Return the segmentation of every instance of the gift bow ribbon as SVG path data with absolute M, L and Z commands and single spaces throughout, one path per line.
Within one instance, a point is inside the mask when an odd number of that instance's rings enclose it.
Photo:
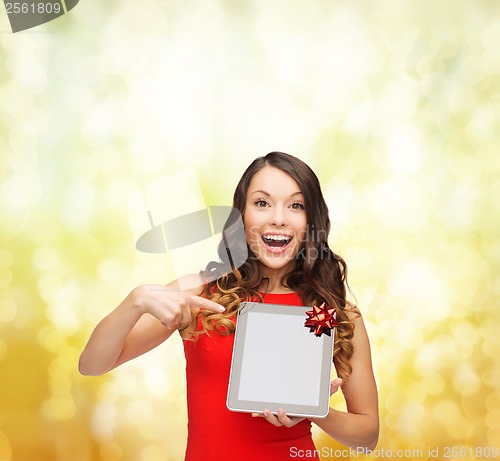
M 313 306 L 313 310 L 306 312 L 308 318 L 305 322 L 304 326 L 310 328 L 310 332 L 314 332 L 315 335 L 319 337 L 324 333 L 328 336 L 331 336 L 331 329 L 339 325 L 335 318 L 335 309 L 327 306 L 326 306 L 324 302 L 319 306 Z

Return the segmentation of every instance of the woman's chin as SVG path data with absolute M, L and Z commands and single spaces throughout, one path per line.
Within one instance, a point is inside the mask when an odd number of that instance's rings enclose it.
M 296 265 L 295 257 L 291 257 L 284 254 L 278 255 L 263 255 L 258 258 L 260 263 L 270 270 L 278 271 L 287 268 L 292 269 Z

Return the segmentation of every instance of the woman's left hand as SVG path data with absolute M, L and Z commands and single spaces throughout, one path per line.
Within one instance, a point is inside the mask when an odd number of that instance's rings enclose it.
M 283 426 L 288 427 L 292 427 L 301 422 L 306 417 L 289 417 L 283 409 L 279 409 L 276 415 L 272 414 L 268 409 L 265 409 L 262 414 L 252 413 L 252 417 L 261 417 L 265 418 L 268 422 L 278 427 Z M 338 389 L 342 383 L 342 379 L 337 378 L 330 383 L 330 396 L 334 394 Z
M 289 417 L 283 409 L 279 409 L 276 415 L 272 414 L 268 409 L 264 409 L 263 414 L 253 413 L 252 414 L 253 417 L 264 417 L 267 421 L 275 426 L 280 427 L 280 426 L 291 427 L 297 424 L 306 418 L 302 417 Z

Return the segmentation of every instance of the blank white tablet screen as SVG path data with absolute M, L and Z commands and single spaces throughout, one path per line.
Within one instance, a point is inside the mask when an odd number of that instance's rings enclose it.
M 241 368 L 241 378 L 238 396 L 239 400 L 262 401 L 271 401 L 284 403 L 308 405 L 319 405 L 319 396 L 323 342 L 317 337 L 304 327 L 304 319 L 298 316 L 292 316 L 248 311 L 247 328 Z

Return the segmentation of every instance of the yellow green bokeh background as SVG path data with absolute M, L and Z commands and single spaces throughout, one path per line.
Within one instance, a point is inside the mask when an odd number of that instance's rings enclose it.
M 164 283 L 172 276 L 168 256 L 137 254 L 128 213 L 128 198 L 144 185 L 184 168 L 195 168 L 208 204 L 229 204 L 237 181 L 252 158 L 277 149 L 300 157 L 318 172 L 332 216 L 332 247 L 348 261 L 350 283 L 367 324 L 380 396 L 381 437 L 375 458 L 384 459 L 400 450 L 404 459 L 432 459 L 430 449 L 444 457 L 447 446 L 464 448 L 448 459 L 493 459 L 485 447 L 500 447 L 500 282 L 499 273 L 500 149 L 500 5 L 499 1 L 321 0 L 315 2 L 250 0 L 81 1 L 74 10 L 54 21 L 23 33 L 11 34 L 4 6 L 0 7 L 0 461 L 154 461 L 183 459 L 186 431 L 184 364 L 181 341 L 174 337 L 158 349 L 100 378 L 81 377 L 77 371 L 78 356 L 94 326 L 138 283 Z M 316 447 L 342 447 L 315 431 Z M 232 428 L 206 428 L 223 442 Z M 342 408 L 341 396 L 334 396 L 333 404 Z

